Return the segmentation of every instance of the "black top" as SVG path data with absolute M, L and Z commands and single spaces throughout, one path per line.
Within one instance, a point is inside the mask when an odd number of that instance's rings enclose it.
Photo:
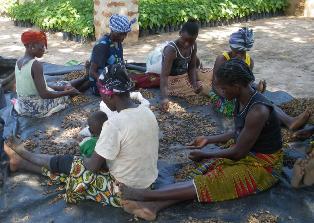
M 238 101 L 236 101 L 234 113 L 235 130 L 235 134 L 236 142 L 240 134 L 240 133 L 244 127 L 246 117 L 253 105 L 258 104 L 262 104 L 270 108 L 270 114 L 268 119 L 257 140 L 253 146 L 250 151 L 268 154 L 276 152 L 282 148 L 282 143 L 280 123 L 279 119 L 278 119 L 272 103 L 261 94 L 256 91 L 246 106 L 240 113 L 239 109 L 239 105 Z
M 170 74 L 168 75 L 171 76 L 175 76 L 184 74 L 188 72 L 188 66 L 191 61 L 192 53 L 194 49 L 194 45 L 191 49 L 191 52 L 189 56 L 188 57 L 184 57 L 181 53 L 175 42 L 171 41 L 167 46 L 173 47 L 176 51 L 176 57 L 173 62 Z

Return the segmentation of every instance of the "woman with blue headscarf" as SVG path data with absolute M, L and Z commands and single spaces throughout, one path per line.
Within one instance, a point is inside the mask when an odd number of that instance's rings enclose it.
M 95 95 L 99 95 L 98 89 L 96 84 L 99 77 L 102 72 L 106 66 L 119 63 L 123 63 L 123 50 L 122 43 L 126 37 L 129 32 L 131 32 L 131 27 L 136 21 L 136 19 L 129 21 L 128 17 L 121 15 L 115 14 L 110 17 L 109 23 L 110 33 L 105 35 L 98 40 L 93 48 L 91 57 L 90 66 L 90 78 L 92 90 Z
M 230 59 L 237 58 L 242 60 L 249 66 L 252 71 L 254 67 L 254 62 L 248 52 L 253 47 L 254 39 L 254 35 L 253 30 L 245 27 L 240 29 L 236 32 L 232 33 L 229 40 L 229 43 L 231 50 L 227 52 L 227 51 L 224 52 L 216 58 L 215 64 L 213 70 L 214 75 L 221 65 Z M 222 113 L 228 117 L 232 117 L 233 113 L 234 105 L 232 101 L 228 101 L 225 99 L 219 96 L 219 92 L 215 92 L 214 90 L 209 93 L 210 99 L 211 97 L 211 102 L 217 111 Z M 255 85 L 256 89 L 260 92 L 264 92 L 266 89 L 266 83 L 264 80 L 259 82 L 259 84 Z

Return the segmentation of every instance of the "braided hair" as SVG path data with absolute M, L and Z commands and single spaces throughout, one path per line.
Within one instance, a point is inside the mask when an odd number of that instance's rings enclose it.
M 198 35 L 199 31 L 199 27 L 196 20 L 192 19 L 189 19 L 187 22 L 182 25 L 181 31 L 182 33 L 185 32 L 191 36 L 195 36 Z
M 243 86 L 249 85 L 253 80 L 254 82 L 255 78 L 250 68 L 243 60 L 236 58 L 235 58 L 225 62 L 225 63 L 221 65 L 215 75 L 219 80 L 220 81 L 228 85 L 239 84 Z

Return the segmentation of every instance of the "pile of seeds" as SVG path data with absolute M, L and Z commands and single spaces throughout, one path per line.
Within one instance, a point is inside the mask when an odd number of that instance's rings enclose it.
M 208 105 L 210 101 L 210 98 L 203 95 L 196 95 L 194 96 L 190 96 L 186 98 L 186 100 L 190 105 L 197 106 L 204 105 Z
M 91 98 L 85 95 L 76 95 L 78 96 L 71 97 L 71 103 L 75 106 L 77 106 L 87 102 L 90 102 L 91 100 Z
M 314 114 L 314 98 L 301 98 L 299 99 L 295 99 L 291 101 L 280 106 L 286 113 L 292 116 L 297 116 L 304 112 L 307 108 L 311 112 L 309 113 Z M 314 124 L 314 115 L 312 115 L 309 121 L 309 123 Z
M 89 112 L 88 112 L 84 110 L 73 110 L 75 111 L 71 113 L 64 117 L 64 119 L 62 123 L 61 128 L 66 129 L 71 129 L 75 128 L 82 127 L 84 123 L 86 123 Z
M 259 211 L 261 212 L 255 213 L 249 216 L 247 222 L 250 223 L 258 223 L 262 222 L 269 223 L 277 223 L 279 221 L 279 217 L 274 215 L 268 211 Z
M 85 71 L 81 70 L 82 71 L 74 71 L 69 73 L 65 75 L 64 79 L 65 81 L 69 81 L 73 80 L 86 76 L 86 75 Z
M 138 91 L 140 92 L 145 99 L 151 99 L 155 97 L 154 93 L 153 93 L 146 89 L 139 89 Z
M 170 101 L 169 111 L 165 113 L 160 112 L 156 110 L 157 119 L 159 123 L 159 127 L 163 135 L 160 141 L 160 146 L 161 150 L 169 148 L 172 145 L 179 144 L 184 145 L 192 141 L 197 136 L 213 134 L 216 130 L 214 125 L 210 121 L 210 116 L 203 116 L 197 112 L 188 112 L 182 107 L 178 104 Z
M 191 172 L 195 169 L 195 164 L 191 162 L 192 163 L 185 164 L 175 175 L 176 182 L 185 181 L 188 177 Z

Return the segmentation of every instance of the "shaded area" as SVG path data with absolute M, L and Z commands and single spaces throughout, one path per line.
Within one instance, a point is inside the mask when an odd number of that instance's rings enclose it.
M 69 205 L 65 203 L 57 186 L 48 186 L 47 178 L 26 173 L 15 173 L 5 180 L 4 187 L 0 189 L 0 222 L 7 222 L 106 222 L 110 223 L 115 222 L 127 222 L 135 219 L 120 208 L 105 207 L 93 202 L 83 202 L 78 205 Z M 284 183 L 280 183 L 273 188 L 260 194 L 237 200 L 223 202 L 210 204 L 201 204 L 194 202 L 186 202 L 169 208 L 161 212 L 156 222 L 193 222 L 193 219 L 199 219 L 200 221 L 208 219 L 218 219 L 224 222 L 246 222 L 251 215 L 263 211 L 267 211 L 277 217 L 278 222 L 311 222 L 314 216 L 314 187 L 295 190 L 289 187 Z M 159 177 L 155 186 L 158 187 L 174 182 L 174 175 L 182 165 L 186 165 L 188 161 L 185 155 L 176 160 L 177 154 L 188 153 L 188 150 L 183 149 L 182 145 L 178 145 L 172 147 L 165 151 L 159 163 Z M 70 107 L 64 111 L 47 119 L 35 120 L 28 120 L 24 118 L 19 120 L 28 130 L 23 132 L 25 138 L 37 129 L 46 129 L 52 127 L 60 129 L 63 118 L 73 112 L 74 107 Z M 229 122 L 216 115 L 207 105 L 195 106 L 191 106 L 184 100 L 174 100 L 189 112 L 198 112 L 199 115 L 210 115 L 212 121 L 219 130 L 231 127 Z M 268 92 L 270 99 L 278 103 L 285 102 L 292 98 L 286 92 L 272 93 Z M 80 109 L 85 111 L 97 109 L 99 105 L 99 100 L 94 102 L 83 104 Z M 300 157 L 304 154 L 305 143 L 299 143 L 298 147 L 291 143 L 291 148 L 297 148 L 293 151 Z M 158 101 L 158 90 L 148 90 L 155 96 L 150 99 L 150 101 L 154 107 Z

